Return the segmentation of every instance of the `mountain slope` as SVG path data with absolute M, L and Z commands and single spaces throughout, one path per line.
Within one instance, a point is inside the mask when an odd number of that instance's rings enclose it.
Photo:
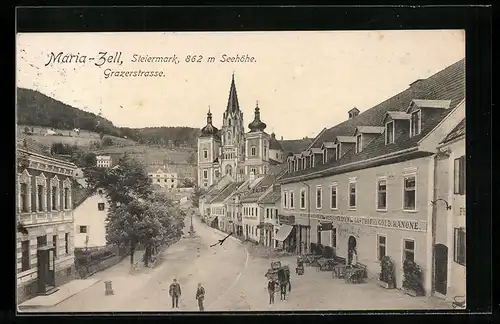
M 170 144 L 174 146 L 179 146 L 182 144 L 192 147 L 196 147 L 200 130 L 196 128 L 186 127 L 158 127 L 138 128 L 116 127 L 112 122 L 107 119 L 92 113 L 73 107 L 41 93 L 37 91 L 23 88 L 17 88 L 17 121 L 18 125 L 27 125 L 47 127 L 65 130 L 77 128 L 91 132 L 101 133 L 118 137 L 126 137 L 143 144 Z

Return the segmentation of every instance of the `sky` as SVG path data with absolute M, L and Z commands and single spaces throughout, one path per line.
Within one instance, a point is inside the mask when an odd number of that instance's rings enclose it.
M 206 123 L 206 116 L 209 106 L 213 115 L 213 125 L 220 128 L 227 103 L 232 74 L 234 73 L 240 107 L 243 112 L 246 126 L 253 120 L 255 107 L 258 100 L 262 120 L 268 125 L 266 131 L 284 139 L 296 139 L 315 136 L 325 127 L 331 127 L 346 120 L 350 109 L 356 107 L 362 112 L 406 89 L 414 80 L 426 78 L 465 57 L 465 33 L 461 30 L 416 31 L 309 31 L 261 32 L 77 33 L 21 33 L 17 35 L 16 58 L 17 86 L 36 90 L 72 106 L 98 114 L 112 121 L 117 126 L 130 127 L 183 126 L 202 128 Z M 109 71 L 127 72 L 140 70 L 162 72 L 161 76 L 105 77 Z M 85 62 L 49 62 L 52 53 L 60 53 L 86 56 Z M 134 55 L 154 57 L 177 57 L 179 62 L 133 62 Z M 100 56 L 99 52 L 106 52 L 110 56 L 120 53 L 119 60 L 121 64 L 109 62 L 96 66 Z M 219 62 L 224 54 L 230 57 L 247 55 L 254 58 L 254 62 Z M 187 55 L 203 56 L 202 62 L 185 62 Z M 207 57 L 215 57 L 215 62 L 208 62 Z

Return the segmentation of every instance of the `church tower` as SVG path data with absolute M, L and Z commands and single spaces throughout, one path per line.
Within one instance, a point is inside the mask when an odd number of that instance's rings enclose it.
M 220 176 L 219 171 L 219 161 L 218 157 L 220 148 L 221 141 L 219 131 L 212 123 L 212 114 L 209 108 L 207 115 L 207 125 L 201 129 L 201 134 L 198 140 L 198 186 L 205 189 L 215 183 L 217 183 Z
M 245 150 L 246 154 L 245 171 L 247 177 L 252 174 L 259 175 L 268 174 L 270 161 L 269 160 L 269 148 L 271 137 L 264 131 L 267 126 L 264 122 L 261 121 L 260 114 L 260 109 L 257 102 L 254 115 L 254 119 L 248 126 L 251 130 L 244 136 L 246 137 Z
M 229 94 L 227 106 L 223 116 L 223 125 L 221 131 L 220 167 L 222 175 L 228 174 L 238 181 L 243 180 L 245 171 L 244 172 L 245 150 L 245 137 L 243 119 L 243 113 L 240 109 L 237 94 L 234 76 L 233 73 Z

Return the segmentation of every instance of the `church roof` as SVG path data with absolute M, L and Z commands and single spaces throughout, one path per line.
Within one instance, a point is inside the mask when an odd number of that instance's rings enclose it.
M 258 106 L 258 102 L 257 105 L 255 109 L 254 118 L 254 120 L 247 126 L 250 128 L 250 132 L 254 132 L 263 131 L 267 127 L 266 123 L 262 122 L 260 118 L 260 109 Z
M 239 111 L 239 104 L 237 94 L 234 77 L 234 73 L 232 76 L 232 80 L 230 88 L 227 106 L 226 112 L 230 113 L 238 111 Z
M 207 114 L 207 122 L 206 126 L 201 129 L 201 133 L 200 137 L 209 137 L 213 136 L 215 137 L 219 137 L 220 131 L 219 133 L 219 129 L 212 125 L 212 114 L 210 110 L 210 108 Z
M 271 135 L 269 147 L 269 149 L 274 150 L 278 150 L 283 151 L 282 145 L 280 143 L 276 138 L 274 131 Z

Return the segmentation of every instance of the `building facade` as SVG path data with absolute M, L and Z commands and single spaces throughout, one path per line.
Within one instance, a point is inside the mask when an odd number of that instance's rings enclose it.
M 222 176 L 229 175 L 238 182 L 245 181 L 252 172 L 255 176 L 268 174 L 270 166 L 280 163 L 283 159 L 283 151 L 280 144 L 276 139 L 274 134 L 270 135 L 265 132 L 267 125 L 261 121 L 260 110 L 257 103 L 254 114 L 254 119 L 248 126 L 249 132 L 245 133 L 243 114 L 239 105 L 234 77 L 233 75 L 226 109 L 223 115 L 222 127 L 220 130 L 213 125 L 212 114 L 209 109 L 207 116 L 207 125 L 201 129 L 201 134 L 198 140 L 198 185 L 202 188 L 208 188 L 219 181 Z
M 277 248 L 277 242 L 274 235 L 278 232 L 279 226 L 279 219 L 278 214 L 280 207 L 281 188 L 278 184 L 273 184 L 271 189 L 259 201 L 263 209 L 263 218 L 261 224 L 262 229 L 263 233 L 263 245 L 268 247 Z
M 32 141 L 27 139 L 17 145 L 17 190 L 16 209 L 18 228 L 16 236 L 17 256 L 17 299 L 20 303 L 38 294 L 52 291 L 57 287 L 71 280 L 74 272 L 74 258 L 73 251 L 74 241 L 73 212 L 71 192 L 72 188 L 72 174 L 76 168 L 74 164 L 52 157 L 41 149 Z
M 402 287 L 403 277 L 403 261 L 414 260 L 423 270 L 423 283 L 426 294 L 433 294 L 439 285 L 435 274 L 436 268 L 436 206 L 430 203 L 436 201 L 436 160 L 438 143 L 465 117 L 465 68 L 462 60 L 430 77 L 413 84 L 407 90 L 360 114 L 350 111 L 348 120 L 336 126 L 322 131 L 306 151 L 288 157 L 288 174 L 281 179 L 282 200 L 280 218 L 289 217 L 294 219 L 296 253 L 306 253 L 310 251 L 311 243 L 327 245 L 335 249 L 336 254 L 350 262 L 355 250 L 358 262 L 367 266 L 368 275 L 375 278 L 380 271 L 380 258 L 387 255 L 394 261 L 397 287 Z
M 436 238 L 434 251 L 436 283 L 436 293 L 451 300 L 456 296 L 466 296 L 466 194 L 466 170 L 465 119 L 463 119 L 446 137 L 438 146 L 438 159 L 436 169 L 436 199 L 435 203 L 436 213 Z
M 110 168 L 112 165 L 112 157 L 108 155 L 99 155 L 97 156 L 96 157 L 96 165 L 97 167 L 106 168 Z
M 150 172 L 148 172 L 148 176 L 149 176 L 151 180 L 153 185 L 156 185 L 168 191 L 177 191 L 179 184 L 178 174 L 173 172 L 169 172 L 165 167 L 161 167 L 157 168 L 151 168 Z
M 258 183 L 255 184 L 241 199 L 242 207 L 243 225 L 245 238 L 263 244 L 265 243 L 265 233 L 269 226 L 270 225 L 265 225 L 265 214 L 266 210 L 264 206 L 260 201 L 273 190 L 273 185 L 276 181 L 276 177 L 271 174 L 267 174 L 267 175 L 257 178 Z
M 82 249 L 85 248 L 96 248 L 106 246 L 106 220 L 109 206 L 104 189 L 98 189 L 88 192 L 85 189 L 84 196 L 79 198 L 79 201 L 75 201 L 74 208 L 74 247 Z

